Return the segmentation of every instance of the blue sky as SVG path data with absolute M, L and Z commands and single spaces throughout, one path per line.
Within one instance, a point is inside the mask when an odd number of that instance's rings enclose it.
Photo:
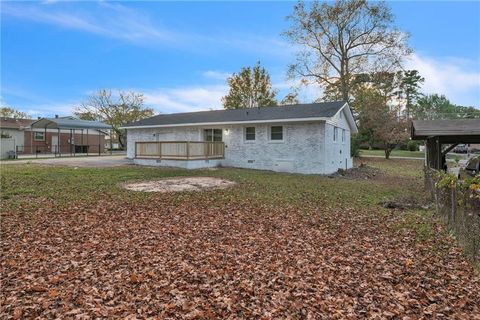
M 243 67 L 259 61 L 269 70 L 280 100 L 294 83 L 286 79 L 287 65 L 294 61 L 294 48 L 279 34 L 289 26 L 285 18 L 292 10 L 294 2 L 74 2 L 46 1 L 42 2 L 1 2 L 1 102 L 36 116 L 66 115 L 92 92 L 98 89 L 130 89 L 144 92 L 147 104 L 160 112 L 177 112 L 221 108 L 220 98 L 227 92 L 225 77 Z M 389 3 L 400 27 L 411 34 L 410 44 L 416 52 L 406 63 L 406 67 L 418 69 L 426 79 L 424 92 L 446 94 L 453 103 L 480 107 L 480 2 L 415 2 L 399 1 Z M 310 102 L 321 95 L 319 88 L 312 86 L 301 90 L 300 99 L 304 102 Z

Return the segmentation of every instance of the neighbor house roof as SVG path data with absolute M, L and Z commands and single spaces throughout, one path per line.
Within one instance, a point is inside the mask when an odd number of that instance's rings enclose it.
M 247 123 L 256 122 L 271 122 L 276 120 L 281 121 L 320 120 L 330 118 L 337 114 L 343 107 L 347 105 L 346 102 L 340 101 L 330 102 L 306 104 L 300 104 L 285 106 L 251 108 L 205 111 L 184 113 L 162 114 L 125 125 L 125 129 L 137 128 L 171 126 L 213 124 L 222 124 L 243 122 Z M 353 125 L 355 126 L 352 116 Z
M 43 118 L 36 121 L 31 124 L 32 128 L 60 129 L 95 129 L 100 130 L 105 129 L 103 130 L 111 129 L 111 126 L 102 122 L 97 121 L 83 120 L 78 119 L 73 117 L 59 117 L 57 118 Z
M 480 135 L 480 118 L 478 119 L 462 119 L 440 120 L 414 120 L 412 123 L 411 135 L 413 139 L 421 140 L 435 136 L 443 137 L 450 136 L 469 136 Z
M 17 129 L 19 130 L 24 128 L 30 126 L 30 124 L 34 122 L 36 120 L 30 119 L 26 119 L 6 118 L 2 117 L 1 119 L 0 117 L 0 128 L 11 129 Z

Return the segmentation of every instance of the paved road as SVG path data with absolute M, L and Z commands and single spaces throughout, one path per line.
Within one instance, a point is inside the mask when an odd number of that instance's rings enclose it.
M 87 167 L 111 167 L 127 165 L 133 164 L 132 160 L 128 159 L 123 155 L 115 155 L 111 156 L 100 156 L 78 157 L 59 158 L 37 159 L 20 160 L 6 161 L 1 161 L 0 164 L 2 167 L 4 166 L 26 164 L 30 163 L 33 164 L 60 166 Z
M 400 159 L 417 160 L 424 160 L 424 158 L 416 157 L 406 157 L 394 156 L 390 156 L 390 159 Z M 385 156 L 381 155 L 362 155 L 359 157 L 364 158 L 385 158 Z

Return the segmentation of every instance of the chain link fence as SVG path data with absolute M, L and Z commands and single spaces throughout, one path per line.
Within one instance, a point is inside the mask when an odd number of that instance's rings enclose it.
M 462 247 L 464 248 L 465 254 L 475 262 L 480 264 L 480 190 L 478 185 L 474 182 L 467 186 L 463 181 L 459 181 L 453 176 L 448 177 L 446 180 L 441 178 L 442 174 L 435 170 L 427 169 L 425 172 L 425 182 L 427 190 L 429 190 L 436 207 L 436 213 L 448 226 L 457 238 Z

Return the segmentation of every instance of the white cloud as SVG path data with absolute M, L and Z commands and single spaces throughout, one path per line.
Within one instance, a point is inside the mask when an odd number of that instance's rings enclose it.
M 217 80 L 226 81 L 226 79 L 232 75 L 232 73 L 225 72 L 212 70 L 209 70 L 202 73 L 202 74 L 205 78 Z
M 292 48 L 287 43 L 276 37 L 266 37 L 259 35 L 246 34 L 233 30 L 218 32 L 214 34 L 203 34 L 195 32 L 181 32 L 160 24 L 158 19 L 153 20 L 148 13 L 133 9 L 119 3 L 100 1 L 88 11 L 77 7 L 70 7 L 64 3 L 58 4 L 41 5 L 26 3 L 17 4 L 9 3 L 2 3 L 2 17 L 7 16 L 48 24 L 63 28 L 81 31 L 145 46 L 171 46 L 196 52 L 210 52 L 230 50 L 238 50 L 246 52 L 254 52 L 260 55 L 279 56 L 287 56 Z
M 416 69 L 425 78 L 425 82 L 422 88 L 423 92 L 431 94 L 433 93 L 444 94 L 455 104 L 480 106 L 480 67 L 478 62 L 455 58 L 437 58 L 429 57 L 417 54 L 413 54 L 411 58 L 406 63 L 406 69 Z
M 146 42 L 154 40 L 166 42 L 175 42 L 176 36 L 172 33 L 153 25 L 149 20 L 148 16 L 128 8 L 119 4 L 112 4 L 100 2 L 101 9 L 96 13 L 79 10 L 69 12 L 66 10 L 51 6 L 45 7 L 24 4 L 20 5 L 3 5 L 2 14 L 15 17 L 58 26 L 65 28 L 78 30 L 91 33 L 113 38 L 121 39 L 132 42 Z
M 152 107 L 157 111 L 163 113 L 188 112 L 215 109 L 222 109 L 221 99 L 227 92 L 228 88 L 223 85 L 210 85 L 208 86 L 185 87 L 173 88 L 160 88 L 156 90 L 142 90 L 145 94 L 145 104 Z

